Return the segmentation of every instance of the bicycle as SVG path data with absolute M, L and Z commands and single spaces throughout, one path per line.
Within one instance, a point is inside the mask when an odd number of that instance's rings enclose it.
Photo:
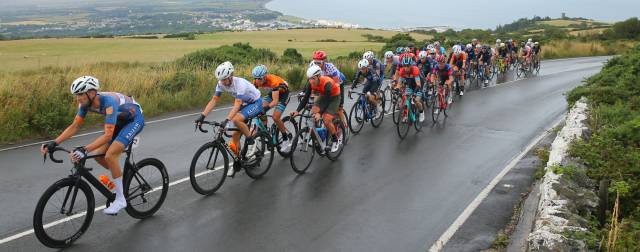
M 415 126 L 416 131 L 421 131 L 423 125 L 418 119 L 419 114 L 417 106 L 414 104 L 416 96 L 415 92 L 412 92 L 408 98 L 406 91 L 402 96 L 400 104 L 402 104 L 399 111 L 398 115 L 398 122 L 396 125 L 398 135 L 401 140 L 407 136 L 409 129 L 413 123 L 414 128 Z
M 287 158 L 290 156 L 291 150 L 287 151 L 283 151 L 281 146 L 284 141 L 283 134 L 279 129 L 275 123 L 271 123 L 271 127 L 268 127 L 268 118 L 271 118 L 273 121 L 273 116 L 264 113 L 259 116 L 260 122 L 255 124 L 252 130 L 252 134 L 260 130 L 266 132 L 271 135 L 271 140 L 270 145 L 276 149 L 280 156 Z M 292 139 L 292 138 L 297 132 L 299 127 L 295 120 L 289 116 L 282 117 L 282 121 L 286 128 L 289 133 L 288 135 L 288 139 Z M 264 122 L 267 122 L 266 126 Z M 288 99 L 290 100 L 290 96 Z
M 381 98 L 379 101 L 381 104 L 380 108 L 377 108 L 373 105 L 369 103 L 366 93 L 349 90 L 348 95 L 351 100 L 352 99 L 351 95 L 354 93 L 358 95 L 357 101 L 352 107 L 349 114 L 349 127 L 351 131 L 355 134 L 359 133 L 363 127 L 365 122 L 371 122 L 371 124 L 374 128 L 378 128 L 381 124 L 384 118 L 384 113 L 385 101 L 384 94 L 379 90 L 376 91 L 376 96 Z
M 390 79 L 385 79 L 383 82 L 383 84 L 384 88 L 381 87 L 382 93 L 384 94 L 385 104 L 384 109 L 384 113 L 388 113 L 389 112 L 393 109 L 391 100 L 392 98 L 392 87 L 391 89 L 392 80 Z
M 336 161 L 343 151 L 345 138 L 345 129 L 343 124 L 337 118 L 332 121 L 335 128 L 339 146 L 338 150 L 332 152 L 330 149 L 330 137 L 327 130 L 324 126 L 322 117 L 317 123 L 314 123 L 311 115 L 300 114 L 299 117 L 304 118 L 299 121 L 304 122 L 304 127 L 299 130 L 292 142 L 292 153 L 290 158 L 290 162 L 293 170 L 298 174 L 304 174 L 309 167 L 314 158 L 316 153 L 322 157 L 325 156 L 332 161 Z
M 226 129 L 224 124 L 217 122 L 204 121 L 196 128 L 204 133 L 210 132 L 202 128 L 203 125 L 210 125 L 213 127 L 214 139 L 206 143 L 199 148 L 194 155 L 190 167 L 189 175 L 191 184 L 195 191 L 203 195 L 210 195 L 216 192 L 223 184 L 227 176 L 230 164 L 229 155 L 233 161 L 233 172 L 229 176 L 234 177 L 236 173 L 243 169 L 250 178 L 255 179 L 260 179 L 268 172 L 271 167 L 274 156 L 274 147 L 269 132 L 265 130 L 258 130 L 253 137 L 254 144 L 248 144 L 246 138 L 238 155 L 227 145 L 223 136 L 232 137 L 225 132 L 230 131 L 240 131 L 237 129 Z M 262 123 L 259 119 L 255 118 L 250 120 L 247 126 L 252 129 L 252 121 L 257 120 L 258 125 Z M 216 165 L 220 156 L 223 162 L 221 166 Z M 208 179 L 213 182 L 208 184 Z
M 432 113 L 431 112 L 433 122 L 436 123 L 438 122 L 439 116 L 442 112 L 448 118 L 447 109 L 450 105 L 448 102 L 450 95 L 449 89 L 446 84 L 441 84 L 438 85 L 435 95 L 437 97 L 431 101 Z M 439 83 L 439 81 L 435 82 Z
M 533 74 L 533 62 L 530 62 L 528 63 L 525 62 L 520 64 L 522 65 L 517 69 L 516 74 L 518 78 L 522 77 L 526 77 L 525 78 Z M 526 68 L 522 67 L 526 64 Z
M 92 221 L 95 209 L 95 198 L 92 186 L 107 199 L 106 208 L 115 200 L 116 196 L 91 173 L 92 168 L 86 167 L 86 160 L 105 156 L 105 154 L 87 155 L 74 164 L 68 177 L 58 180 L 45 191 L 38 201 L 34 214 L 33 221 L 34 232 L 38 240 L 47 247 L 54 248 L 65 248 L 70 246 L 85 233 Z M 153 215 L 162 205 L 168 192 L 169 180 L 165 165 L 159 160 L 154 158 L 146 158 L 136 163 L 132 159 L 133 142 L 123 151 L 126 155 L 123 172 L 123 190 L 127 203 L 125 210 L 131 217 L 138 219 L 144 219 Z M 59 151 L 70 153 L 72 152 L 62 147 L 56 147 L 49 155 L 49 159 L 55 163 L 62 163 L 63 161 L 55 158 L 54 153 Z M 48 222 L 52 222 L 65 225 L 44 224 Z M 47 213 L 61 216 L 45 216 Z M 59 229 L 64 234 L 61 235 L 55 231 Z M 157 196 L 153 197 L 157 191 L 161 191 Z M 48 154 L 44 154 L 45 162 Z

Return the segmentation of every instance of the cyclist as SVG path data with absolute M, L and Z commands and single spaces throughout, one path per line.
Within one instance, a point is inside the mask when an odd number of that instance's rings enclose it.
M 141 107 L 132 97 L 114 92 L 100 92 L 99 80 L 91 76 L 83 76 L 73 81 L 70 90 L 79 104 L 78 111 L 73 122 L 53 141 L 42 146 L 40 151 L 44 154 L 53 152 L 55 147 L 73 136 L 80 128 L 88 112 L 94 112 L 105 116 L 104 134 L 85 146 L 76 148 L 70 155 L 72 161 L 77 162 L 92 152 L 98 154 L 105 153 L 104 157 L 94 158 L 98 163 L 110 171 L 115 185 L 116 199 L 103 212 L 109 215 L 114 215 L 127 206 L 126 198 L 123 193 L 122 172 L 119 162 L 121 153 L 131 144 L 133 140 L 142 130 L 145 124 Z
M 366 59 L 379 76 L 383 76 L 382 67 L 380 61 L 378 61 L 375 57 L 374 53 L 372 51 L 368 51 L 364 53 L 363 58 L 364 59 Z
M 463 52 L 460 45 L 457 45 L 453 47 L 453 51 L 452 56 L 449 62 L 450 65 L 453 66 L 456 77 L 460 78 L 459 86 L 460 90 L 459 95 L 463 96 L 464 87 L 465 79 L 465 72 L 467 61 L 467 56 L 465 52 Z
M 522 49 L 521 55 L 524 59 L 524 63 L 520 68 L 524 70 L 528 68 L 530 63 L 531 63 L 532 51 L 532 49 L 528 46 L 525 45 Z
M 417 63 L 417 67 L 418 67 L 420 71 L 421 83 L 423 86 L 423 88 L 430 84 L 430 75 L 436 63 L 432 55 L 431 55 L 426 51 L 421 51 L 419 54 L 419 62 Z M 422 93 L 424 94 L 423 95 L 426 99 L 426 95 L 432 95 L 431 90 L 429 88 L 427 94 Z
M 384 55 L 385 59 L 385 63 L 383 66 L 383 70 L 381 76 L 383 78 L 387 76 L 392 77 L 394 76 L 398 65 L 399 65 L 399 57 L 395 55 L 391 51 L 387 51 Z
M 275 124 L 282 134 L 283 140 L 280 147 L 282 152 L 288 152 L 291 147 L 291 141 L 292 136 L 291 132 L 288 132 L 282 120 L 282 114 L 286 108 L 288 101 L 289 92 L 288 83 L 282 78 L 276 75 L 268 73 L 268 68 L 264 65 L 257 65 L 252 71 L 252 75 L 254 79 L 253 84 L 258 88 L 266 88 L 269 90 L 267 95 L 263 98 L 262 107 L 265 114 L 272 108 L 275 108 L 272 117 Z
M 407 57 L 402 60 L 402 66 L 398 72 L 394 81 L 397 85 L 401 83 L 405 85 L 405 93 L 409 98 L 414 91 L 416 93 L 414 103 L 415 103 L 420 115 L 419 122 L 423 122 L 425 117 L 423 112 L 423 108 L 421 100 L 422 94 L 421 90 L 420 77 L 420 72 L 418 68 L 410 57 Z M 400 86 L 396 85 L 397 89 Z
M 312 65 L 307 69 L 306 74 L 309 84 L 305 86 L 304 95 L 302 100 L 295 111 L 291 113 L 291 116 L 296 116 L 306 107 L 312 92 L 317 94 L 314 100 L 314 104 L 311 110 L 314 120 L 317 121 L 322 117 L 326 128 L 331 137 L 331 152 L 337 151 L 342 143 L 342 139 L 336 135 L 336 129 L 333 124 L 333 119 L 337 115 L 340 102 L 340 85 L 334 82 L 335 80 L 327 76 L 323 76 L 321 67 L 317 65 Z
M 533 56 L 536 63 L 537 64 L 539 64 L 540 58 L 541 47 L 540 46 L 538 41 L 534 42 L 534 45 L 532 49 L 533 51 Z
M 486 86 L 489 82 L 489 80 L 488 73 L 490 73 L 490 67 L 492 56 L 491 52 L 488 46 L 487 45 L 483 45 L 477 57 L 479 62 L 480 70 L 483 71 L 484 83 Z
M 431 76 L 431 82 L 435 84 L 436 82 L 436 76 L 439 81 L 439 85 L 446 85 L 445 94 L 445 98 L 449 93 L 452 88 L 452 84 L 454 79 L 453 74 L 453 69 L 450 64 L 446 64 L 444 55 L 439 55 L 436 59 L 437 64 L 433 70 Z M 434 109 L 434 114 L 439 113 L 439 108 Z M 450 96 L 447 102 L 450 103 L 449 104 L 453 102 Z
M 260 91 L 250 82 L 246 79 L 233 76 L 234 68 L 231 62 L 227 61 L 218 66 L 215 71 L 215 76 L 218 81 L 215 91 L 211 99 L 206 106 L 195 122 L 198 125 L 202 124 L 207 115 L 214 109 L 223 92 L 229 93 L 234 99 L 234 105 L 226 118 L 222 124 L 224 128 L 230 120 L 241 132 L 234 131 L 229 146 L 232 151 L 238 156 L 240 148 L 239 143 L 241 134 L 245 136 L 247 145 L 253 145 L 254 142 L 249 129 L 245 122 L 259 115 L 263 110 L 263 103 Z M 233 169 L 229 169 L 229 175 L 233 175 Z
M 500 43 L 498 51 L 498 56 L 499 60 L 503 60 L 503 64 L 505 68 L 509 63 L 508 52 L 508 48 L 507 48 L 505 43 Z
M 436 50 L 436 54 L 439 55 L 445 55 L 446 53 L 446 49 L 442 46 L 441 46 L 439 41 L 435 41 L 437 42 L 434 42 L 434 47 Z
M 379 101 L 379 97 L 376 96 L 376 92 L 381 85 L 382 78 L 377 74 L 367 59 L 362 59 L 358 64 L 358 71 L 356 74 L 352 84 L 351 89 L 355 89 L 361 76 L 364 77 L 366 83 L 362 91 L 364 93 L 365 93 L 369 103 L 375 107 L 375 114 L 377 118 L 383 109 L 378 109 Z
M 316 51 L 313 55 L 313 60 L 310 65 L 314 64 L 320 67 L 322 76 L 326 76 L 332 78 L 334 83 L 339 85 L 340 89 L 340 100 L 338 112 L 339 117 L 343 123 L 344 127 L 346 128 L 348 127 L 346 118 L 343 107 L 344 103 L 344 85 L 343 87 L 344 76 L 337 68 L 333 63 L 326 62 L 327 58 L 326 52 L 322 51 Z

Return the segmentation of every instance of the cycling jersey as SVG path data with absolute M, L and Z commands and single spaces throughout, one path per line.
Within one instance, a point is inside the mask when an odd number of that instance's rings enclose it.
M 480 51 L 478 55 L 480 61 L 486 63 L 490 61 L 492 55 L 490 51 L 488 50 L 487 50 L 484 52 Z
M 323 76 L 327 76 L 333 78 L 337 77 L 340 78 L 341 74 L 340 72 L 335 65 L 331 63 L 325 62 L 324 65 L 324 69 L 322 69 L 321 75 Z
M 506 47 L 502 47 L 504 48 L 500 48 L 499 47 L 498 52 L 499 57 L 502 57 L 503 58 L 507 56 L 508 50 Z
M 278 90 L 280 93 L 284 93 L 288 88 L 288 84 L 285 80 L 278 76 L 272 74 L 268 74 L 263 78 L 262 85 L 258 85 L 256 81 L 254 79 L 254 85 L 258 88 L 267 88 L 271 89 L 271 92 Z
M 340 86 L 332 82 L 334 82 L 332 78 L 324 76 L 320 76 L 319 81 L 320 82 L 313 85 L 310 84 L 305 86 L 304 92 L 304 96 L 297 108 L 296 111 L 300 111 L 305 108 L 308 102 L 312 92 L 320 94 L 318 95 L 320 96 L 315 98 L 316 102 L 323 97 L 327 100 L 327 106 L 321 106 L 321 113 L 323 113 L 327 110 L 334 99 L 338 99 L 338 103 L 339 101 L 341 92 L 340 91 Z M 333 98 L 331 99 L 326 99 L 327 98 Z
M 462 68 L 463 64 L 466 60 L 466 55 L 465 53 L 461 53 L 458 55 L 453 54 L 450 62 L 454 65 L 455 65 L 459 68 Z
M 436 64 L 434 60 L 430 58 L 426 58 L 424 62 L 420 61 L 418 63 L 417 67 L 419 68 L 420 72 L 420 77 L 422 78 L 426 78 L 429 73 L 431 73 L 431 72 L 435 65 Z
M 99 109 L 87 108 L 80 106 L 75 120 L 82 122 L 86 116 L 88 112 L 92 112 L 105 115 L 105 131 L 112 131 L 112 138 L 109 143 L 111 144 L 115 141 L 122 143 L 125 147 L 129 146 L 133 140 L 133 138 L 141 132 L 144 126 L 144 119 L 140 105 L 131 97 L 115 92 L 99 92 L 96 97 L 99 101 L 100 105 Z
M 437 74 L 438 75 L 441 82 L 442 83 L 443 83 L 449 79 L 449 77 L 453 75 L 453 69 L 450 64 L 445 64 L 443 68 L 441 69 L 439 65 L 436 65 L 432 72 L 433 74 Z
M 264 98 L 265 104 L 270 104 L 273 100 L 273 92 L 277 90 L 279 94 L 278 97 L 278 103 L 276 107 L 276 111 L 283 112 L 286 108 L 288 101 L 289 91 L 287 82 L 280 77 L 271 74 L 267 74 L 263 80 L 262 85 L 258 86 L 256 82 L 254 81 L 257 87 L 264 87 L 272 89 L 268 93 Z M 271 108 L 266 108 L 267 111 Z
M 541 50 L 540 46 L 535 46 L 534 44 L 533 50 L 533 54 L 538 54 Z
M 222 92 L 226 92 L 236 99 L 240 99 L 244 103 L 252 103 L 259 99 L 261 95 L 259 90 L 253 85 L 248 81 L 242 78 L 237 77 L 233 77 L 232 82 L 230 86 L 226 86 L 218 82 L 214 95 L 220 97 Z
M 357 86 L 357 81 L 361 76 L 365 78 L 366 82 L 366 84 L 363 90 L 364 93 L 371 92 L 375 92 L 380 87 L 382 79 L 381 78 L 374 70 L 373 67 L 369 66 L 369 69 L 366 74 L 361 71 L 357 72 L 355 77 L 354 82 L 351 88 L 353 89 Z
M 467 51 L 467 57 L 468 61 L 473 60 L 475 60 L 477 55 L 477 51 L 474 49 L 472 49 Z

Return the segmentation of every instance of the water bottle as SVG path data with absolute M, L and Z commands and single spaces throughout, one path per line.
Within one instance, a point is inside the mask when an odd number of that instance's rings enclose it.
M 106 187 L 110 190 L 113 190 L 115 188 L 115 184 L 105 175 L 100 175 L 99 177 L 99 181 Z
M 318 133 L 322 141 L 325 141 L 327 136 L 327 132 L 326 128 L 316 128 L 316 130 Z

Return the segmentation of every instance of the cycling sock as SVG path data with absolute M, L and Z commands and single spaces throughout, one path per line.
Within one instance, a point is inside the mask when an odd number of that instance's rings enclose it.
M 122 176 L 118 178 L 115 178 L 113 181 L 115 185 L 116 201 L 126 202 L 124 201 L 126 201 L 124 196 L 123 191 Z

